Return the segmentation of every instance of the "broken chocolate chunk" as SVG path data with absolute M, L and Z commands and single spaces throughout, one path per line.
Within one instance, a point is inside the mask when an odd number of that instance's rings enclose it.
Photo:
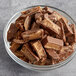
M 63 46 L 63 40 L 61 40 L 56 38 L 50 37 L 52 36 L 48 36 L 44 39 L 43 40 L 42 42 L 45 48 L 50 49 L 61 50 L 61 49 Z
M 44 34 L 44 30 L 42 29 L 38 29 L 40 30 L 30 30 L 22 33 L 22 36 L 25 42 L 27 42 L 31 40 L 38 39 L 42 38 Z
M 14 38 L 16 34 L 18 29 L 17 29 L 15 24 L 13 22 L 10 26 L 10 27 L 7 33 L 7 40 L 10 41 Z
M 24 25 L 25 30 L 29 30 L 31 22 L 31 17 L 29 16 L 27 16 L 25 20 Z
M 26 58 L 27 56 L 27 60 L 28 59 L 33 63 L 39 60 L 38 58 L 32 51 L 28 44 L 24 44 L 21 50 L 25 56 Z
M 55 50 L 51 49 L 46 49 L 46 50 L 49 55 L 50 56 L 54 59 L 59 59 L 59 55 L 57 54 Z
M 46 53 L 40 41 L 38 40 L 39 41 L 31 42 L 31 44 L 32 46 L 38 55 L 40 59 L 45 58 L 46 58 Z

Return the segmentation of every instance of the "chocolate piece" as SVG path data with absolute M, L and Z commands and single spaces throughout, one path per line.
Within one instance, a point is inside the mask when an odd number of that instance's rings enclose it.
M 27 42 L 31 40 L 38 39 L 42 38 L 44 34 L 44 30 L 42 29 L 38 29 L 40 30 L 30 30 L 22 33 L 22 36 L 25 42 Z
M 73 34 L 72 30 L 68 24 L 61 18 L 59 21 L 62 22 L 62 23 L 64 27 L 65 35 L 68 33 Z
M 55 24 L 50 20 L 48 19 L 43 19 L 45 20 L 41 21 L 41 26 L 45 29 L 51 34 L 55 34 L 53 33 L 60 35 L 61 30 L 60 27 Z
M 75 26 L 76 25 L 72 24 L 70 26 L 73 32 L 72 36 L 71 34 L 68 34 L 67 38 L 67 42 L 69 42 L 71 44 L 76 42 L 76 35 Z
M 31 30 L 39 29 L 39 25 L 34 22 L 32 25 Z
M 43 11 L 44 9 L 46 13 L 51 13 L 49 14 L 53 13 L 53 10 L 50 8 L 46 6 L 46 7 L 43 8 Z
M 27 16 L 25 20 L 24 25 L 25 30 L 29 30 L 31 22 L 31 17 L 29 16 Z
M 60 21 L 58 21 L 58 25 L 60 26 L 61 30 L 61 36 L 59 36 L 61 40 L 62 38 L 64 42 L 66 42 L 66 38 L 64 30 L 64 26 L 62 22 Z
M 13 22 L 10 26 L 10 27 L 7 33 L 7 40 L 10 41 L 14 38 L 16 34 L 18 29 L 17 29 L 15 24 Z
M 59 12 L 54 11 L 51 15 L 49 15 L 50 20 L 51 18 L 50 19 L 51 16 L 55 17 L 55 21 L 54 19 L 55 22 L 60 20 L 62 18 L 67 24 L 68 22 L 68 21 L 65 17 L 58 13 Z
M 24 44 L 25 42 L 23 41 L 25 40 L 15 39 L 12 41 L 18 44 Z
M 31 9 L 21 12 L 22 13 L 21 17 L 25 17 L 36 13 L 41 11 L 42 10 L 40 6 L 36 7 L 35 7 Z
M 31 42 L 31 44 L 32 46 L 36 52 L 40 59 L 46 58 L 46 53 L 40 41 L 38 40 L 39 41 Z
M 28 44 L 24 44 L 21 50 L 22 52 L 25 56 L 26 58 L 27 56 L 27 60 L 28 59 L 33 63 L 37 61 L 39 61 L 38 57 L 34 54 Z
M 62 50 L 61 49 L 63 46 L 63 40 L 61 40 L 56 38 L 50 37 L 52 36 L 47 36 L 42 42 L 45 48 L 58 50 Z
M 18 51 L 17 50 L 20 46 L 20 44 L 18 44 L 14 42 L 14 44 L 13 42 L 10 48 L 12 52 Z
M 21 51 L 18 51 L 14 52 L 15 55 L 20 58 L 20 57 L 24 57 L 24 55 Z
M 59 55 L 57 54 L 55 50 L 51 49 L 46 49 L 46 51 L 49 55 L 50 56 L 54 59 L 59 59 Z

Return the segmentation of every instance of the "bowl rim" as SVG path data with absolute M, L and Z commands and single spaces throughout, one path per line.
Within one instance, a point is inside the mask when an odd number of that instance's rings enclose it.
M 34 64 L 30 64 L 20 59 L 9 49 L 9 47 L 7 46 L 7 43 L 5 38 L 5 32 L 7 31 L 5 30 L 6 28 L 10 23 L 12 20 L 17 14 L 20 13 L 23 9 L 26 9 L 26 10 L 30 8 L 32 8 L 38 6 L 44 7 L 46 6 L 55 9 L 64 13 L 64 14 L 66 14 L 74 23 L 76 25 L 75 21 L 72 19 L 72 17 L 65 12 L 65 11 L 62 10 L 52 6 L 48 6 L 48 5 L 35 5 L 35 6 L 29 6 L 29 7 L 25 7 L 25 8 L 20 9 L 18 12 L 15 13 L 10 19 L 10 20 L 7 22 L 6 26 L 4 27 L 4 30 L 3 30 L 3 40 L 4 40 L 5 48 L 8 49 L 6 50 L 10 56 L 17 63 L 20 64 L 21 66 L 28 68 L 28 66 L 29 66 L 29 69 L 32 69 L 33 70 L 34 69 L 34 70 L 44 70 L 45 71 L 45 70 L 49 70 L 49 69 L 52 70 L 60 67 L 66 64 L 72 60 L 76 53 L 76 51 L 73 52 L 68 58 L 61 62 L 60 63 L 54 64 L 53 65 L 44 65 L 44 66 L 40 66 L 40 65 L 34 65 Z M 23 62 L 25 65 L 28 65 L 27 67 L 25 66 L 21 62 Z M 12 54 L 12 56 L 9 53 L 10 52 Z M 7 51 L 7 50 L 9 50 Z M 44 69 L 46 69 L 44 70 Z M 8 51 L 9 51 L 9 52 Z M 16 59 L 15 58 L 16 58 Z

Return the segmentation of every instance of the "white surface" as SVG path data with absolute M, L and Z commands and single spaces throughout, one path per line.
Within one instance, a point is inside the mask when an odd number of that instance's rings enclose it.
M 65 11 L 70 15 L 71 15 L 71 16 L 76 22 L 76 0 L 64 0 L 66 1 L 62 0 L 0 0 L 0 76 L 76 76 L 76 55 L 75 57 L 71 62 L 64 66 L 55 70 L 50 71 L 45 73 L 39 73 L 32 71 L 31 71 L 27 69 L 22 67 L 12 60 L 7 53 L 5 49 L 2 36 L 3 32 L 3 29 L 8 20 L 9 20 L 14 13 L 23 7 L 25 7 L 33 5 L 38 5 L 42 4 L 49 5 L 59 8 Z

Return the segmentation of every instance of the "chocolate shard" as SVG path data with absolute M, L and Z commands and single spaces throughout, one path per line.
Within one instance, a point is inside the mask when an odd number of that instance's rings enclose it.
M 32 25 L 31 30 L 39 29 L 39 25 L 34 22 Z
M 32 51 L 28 44 L 24 44 L 21 50 L 21 52 L 26 56 L 24 57 L 28 57 L 26 58 L 30 60 L 28 61 L 32 61 L 30 62 L 33 63 L 37 61 L 39 61 L 39 59 Z
M 76 25 L 72 24 L 70 26 L 73 32 L 73 34 L 68 34 L 67 38 L 67 42 L 69 42 L 71 44 L 76 42 L 76 33 L 75 26 Z
M 64 27 L 63 23 L 60 21 L 58 21 L 58 25 L 60 26 L 61 30 L 61 36 L 59 36 L 61 40 L 62 39 L 65 43 L 66 42 L 66 38 L 65 34 Z
M 46 56 L 47 58 L 46 53 L 40 41 L 38 40 L 39 41 L 31 42 L 31 44 L 32 46 L 36 52 L 40 59 L 46 58 Z
M 71 34 L 73 34 L 73 32 L 69 25 L 61 18 L 59 21 L 62 22 L 62 23 L 64 27 L 65 35 L 68 33 Z
M 51 13 L 49 14 L 53 13 L 53 10 L 50 8 L 46 6 L 46 7 L 43 8 L 44 11 L 45 9 L 45 13 Z
M 58 13 L 59 12 L 54 11 L 51 15 L 49 15 L 50 20 L 52 15 L 54 18 L 55 16 L 55 21 L 54 19 L 55 22 L 60 20 L 62 18 L 67 24 L 68 22 L 68 21 L 65 17 Z
M 44 30 L 43 29 L 40 29 L 36 30 L 30 30 L 22 33 L 22 36 L 25 42 L 27 42 L 31 40 L 38 39 L 42 38 L 44 34 Z
M 18 44 L 24 44 L 25 43 L 24 40 L 17 39 L 13 39 L 13 43 L 14 42 Z
M 17 50 L 20 46 L 20 44 L 16 44 L 18 43 L 13 42 L 10 48 L 12 52 L 18 51 Z
M 50 49 L 61 50 L 61 49 L 63 46 L 63 40 L 61 40 L 56 38 L 50 37 L 52 36 L 48 36 L 44 39 L 43 40 L 42 42 L 43 44 L 46 49 Z
M 10 26 L 10 27 L 7 33 L 7 40 L 10 41 L 14 38 L 16 34 L 18 29 L 17 29 L 15 24 L 13 22 Z
M 22 16 L 21 14 L 21 17 L 24 17 L 35 14 L 36 13 L 41 11 L 42 10 L 40 6 L 36 7 L 35 7 L 25 11 L 21 12 Z
M 55 50 L 51 49 L 46 49 L 46 51 L 49 55 L 50 56 L 54 59 L 58 59 L 56 60 L 60 59 L 58 54 L 57 54 Z
M 40 26 L 44 28 L 46 30 L 51 34 L 55 34 L 60 35 L 61 31 L 61 28 L 50 20 L 48 19 L 43 19 L 45 20 L 41 21 L 40 25 L 41 24 Z
M 24 26 L 25 30 L 29 30 L 31 22 L 31 17 L 29 16 L 27 16 L 24 22 Z

